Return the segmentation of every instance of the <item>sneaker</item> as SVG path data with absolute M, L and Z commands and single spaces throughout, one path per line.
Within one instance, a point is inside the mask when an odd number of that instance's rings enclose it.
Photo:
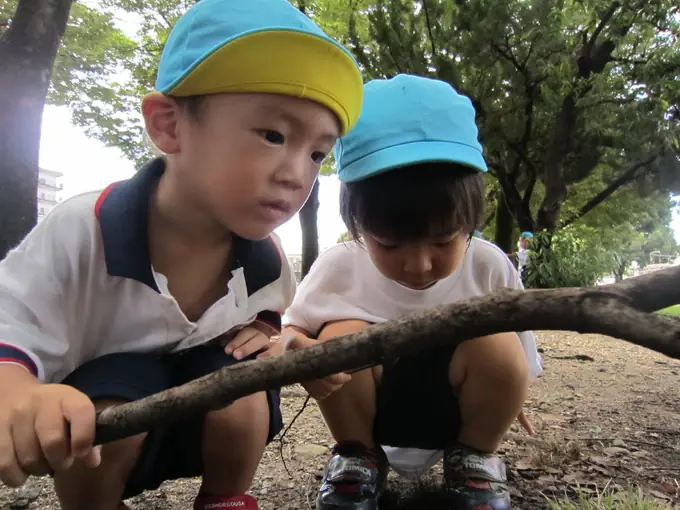
M 459 446 L 458 447 L 446 449 L 444 456 L 444 478 L 447 485 L 453 493 L 460 510 L 507 510 L 511 508 L 510 496 L 507 483 L 505 463 L 499 456 L 484 453 Z
M 343 442 L 338 444 L 333 448 L 331 457 L 325 467 L 321 485 L 316 503 L 317 510 L 334 510 L 338 509 L 365 510 L 376 510 L 378 506 L 378 499 L 386 483 L 388 467 L 387 459 L 381 448 L 368 449 L 363 444 L 354 442 Z
M 256 501 L 251 495 L 244 495 L 232 497 L 225 497 L 205 495 L 199 495 L 196 499 L 194 505 L 194 510 L 216 510 L 220 509 L 233 510 L 258 510 L 258 506 Z

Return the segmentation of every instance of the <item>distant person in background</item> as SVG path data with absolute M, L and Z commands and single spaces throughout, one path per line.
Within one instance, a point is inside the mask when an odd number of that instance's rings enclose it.
M 523 274 L 523 270 L 526 265 L 528 261 L 530 249 L 530 241 L 535 236 L 530 232 L 523 232 L 520 237 L 518 244 L 519 249 L 516 255 L 518 262 L 518 269 L 521 275 Z

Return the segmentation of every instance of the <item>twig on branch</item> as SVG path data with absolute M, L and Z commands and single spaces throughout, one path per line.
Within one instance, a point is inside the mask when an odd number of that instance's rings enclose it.
M 680 303 L 680 266 L 625 280 L 616 284 L 598 287 L 533 290 L 503 290 L 480 297 L 439 307 L 369 327 L 361 331 L 275 357 L 246 362 L 222 369 L 201 378 L 143 399 L 106 409 L 97 418 L 96 444 L 102 444 L 150 430 L 160 423 L 167 424 L 193 415 L 223 408 L 235 400 L 254 393 L 302 382 L 357 368 L 382 364 L 387 360 L 426 349 L 501 332 L 535 330 L 559 330 L 608 335 L 680 359 L 680 320 L 651 312 Z

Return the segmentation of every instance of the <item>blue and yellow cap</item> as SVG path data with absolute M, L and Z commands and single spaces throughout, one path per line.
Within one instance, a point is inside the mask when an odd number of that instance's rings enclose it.
M 348 50 L 325 34 L 315 23 L 286 0 L 200 0 L 178 20 L 167 40 L 159 64 L 155 90 L 168 95 L 185 96 L 235 92 L 275 93 L 313 100 L 329 108 L 339 117 L 343 135 L 354 126 L 361 111 L 363 91 L 362 78 L 357 63 Z
M 363 109 L 355 127 L 335 144 L 334 153 L 340 181 L 347 182 L 358 181 L 392 169 L 414 164 L 429 162 L 449 162 L 468 166 L 483 172 L 488 171 L 478 139 L 478 131 L 475 121 L 475 110 L 469 98 L 460 94 L 446 82 L 413 75 L 399 74 L 392 78 L 372 80 L 365 85 Z

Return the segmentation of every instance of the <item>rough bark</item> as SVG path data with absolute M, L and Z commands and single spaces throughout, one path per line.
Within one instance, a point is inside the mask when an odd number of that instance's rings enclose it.
M 43 109 L 50 81 L 52 66 L 67 23 L 72 0 L 20 0 L 16 12 L 9 25 L 0 36 L 0 260 L 13 247 L 17 245 L 33 227 L 37 220 L 37 191 L 40 137 Z
M 501 191 L 497 199 L 495 219 L 495 230 L 494 243 L 507 254 L 513 252 L 512 240 L 513 236 L 514 221 L 512 213 L 507 204 L 505 193 Z
M 593 86 L 588 81 L 593 74 L 601 73 L 612 58 L 616 45 L 611 38 L 598 43 L 599 37 L 621 5 L 619 1 L 614 0 L 602 15 L 599 23 L 590 38 L 585 40 L 576 63 L 576 72 L 572 86 L 572 91 L 565 96 L 556 119 L 552 141 L 544 162 L 544 173 L 545 195 L 537 216 L 537 230 L 547 229 L 552 232 L 558 227 L 562 205 L 568 194 L 564 175 L 566 159 L 573 151 L 574 135 L 580 111 L 578 100 L 588 94 Z
M 318 244 L 318 228 L 317 223 L 319 203 L 318 192 L 319 194 L 319 183 L 318 178 L 313 187 L 309 197 L 299 212 L 299 216 L 302 236 L 302 249 L 301 276 L 304 278 L 309 271 L 312 265 L 318 256 L 319 247 Z
M 101 444 L 149 430 L 159 423 L 167 424 L 192 415 L 222 408 L 238 398 L 261 391 L 310 380 L 336 373 L 381 364 L 398 356 L 405 356 L 424 349 L 463 341 L 499 332 L 534 330 L 563 330 L 610 335 L 680 360 L 680 320 L 652 312 L 680 302 L 680 266 L 629 279 L 617 284 L 599 287 L 533 290 L 503 290 L 481 297 L 440 307 L 369 327 L 357 333 L 344 336 L 281 356 L 252 361 L 225 368 L 189 383 L 138 401 L 107 409 L 98 416 L 96 443 Z

